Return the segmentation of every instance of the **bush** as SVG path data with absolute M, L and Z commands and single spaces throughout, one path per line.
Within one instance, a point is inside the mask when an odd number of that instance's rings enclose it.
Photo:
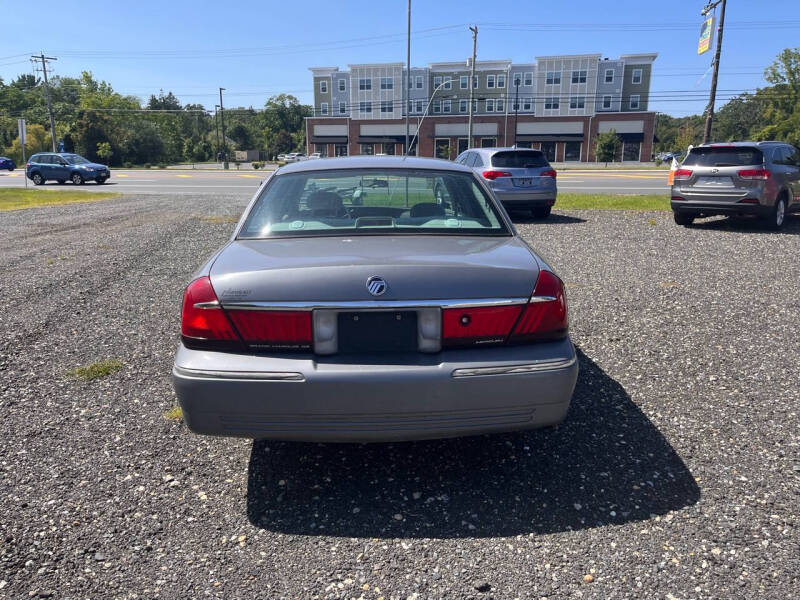
M 124 162 L 122 166 L 126 169 L 129 169 L 133 167 L 133 164 L 130 162 Z
M 143 165 L 145 169 L 151 169 L 152 165 L 150 163 L 146 163 Z
M 167 168 L 167 164 L 165 163 L 159 163 L 158 166 L 159 169 L 165 169 Z
M 252 164 L 253 169 L 259 170 L 262 166 L 262 163 L 258 161 L 253 161 Z

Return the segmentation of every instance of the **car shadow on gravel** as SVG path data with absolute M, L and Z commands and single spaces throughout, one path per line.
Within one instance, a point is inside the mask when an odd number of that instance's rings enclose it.
M 742 218 L 716 217 L 695 221 L 691 228 L 694 229 L 720 231 L 727 231 L 741 233 L 784 234 L 800 234 L 800 214 L 787 215 L 782 229 L 777 231 L 764 226 L 758 219 L 754 218 L 740 217 Z
M 552 213 L 546 218 L 535 218 L 529 213 L 513 212 L 509 212 L 509 216 L 514 224 L 549 224 L 551 225 L 585 223 L 585 219 L 558 213 Z
M 448 538 L 504 536 L 561 532 L 643 520 L 697 503 L 701 493 L 691 473 L 661 433 L 630 399 L 623 387 L 579 351 L 581 371 L 568 418 L 561 426 L 528 432 L 435 441 L 386 444 L 321 444 L 254 441 L 249 465 L 247 503 L 248 519 L 257 527 L 288 534 L 364 537 L 425 537 Z

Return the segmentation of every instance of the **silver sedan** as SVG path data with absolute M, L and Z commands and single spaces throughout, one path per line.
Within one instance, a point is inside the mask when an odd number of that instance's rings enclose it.
M 278 170 L 260 189 L 243 214 L 229 242 L 201 267 L 184 291 L 181 338 L 172 375 L 188 428 L 202 434 L 313 441 L 384 441 L 448 437 L 542 427 L 565 419 L 579 369 L 569 334 L 564 285 L 552 270 L 520 237 L 486 183 L 466 166 L 433 159 L 356 157 L 296 162 Z

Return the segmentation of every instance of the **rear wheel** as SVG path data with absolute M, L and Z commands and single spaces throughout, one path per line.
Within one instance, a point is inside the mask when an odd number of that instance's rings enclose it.
M 32 174 L 31 179 L 35 185 L 42 185 L 46 182 L 44 178 L 39 172 Z
M 71 176 L 71 180 L 74 185 L 81 185 L 84 183 L 84 179 L 79 173 L 75 173 Z
M 673 213 L 675 224 L 681 225 L 687 227 L 691 226 L 695 218 L 694 215 L 682 213 L 676 211 Z
M 764 222 L 767 227 L 774 230 L 778 230 L 782 228 L 785 220 L 786 212 L 786 197 L 782 195 L 778 197 L 772 210 L 768 211 L 764 218 Z
M 532 214 L 534 218 L 540 219 L 544 219 L 550 216 L 551 212 L 551 206 L 545 207 L 538 207 L 531 210 Z

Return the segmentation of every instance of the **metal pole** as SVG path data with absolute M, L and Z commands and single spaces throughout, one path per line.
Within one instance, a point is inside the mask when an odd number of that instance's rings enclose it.
M 721 51 L 723 36 L 723 30 L 726 6 L 726 0 L 721 0 L 721 11 L 717 36 L 717 45 L 715 51 L 715 56 L 713 66 L 713 72 L 711 84 L 710 97 L 708 106 L 703 139 L 704 144 L 710 141 L 713 121 L 715 100 L 719 70 Z M 715 8 L 720 3 L 719 1 L 712 5 L 710 4 L 704 9 L 703 14 L 706 15 L 711 8 Z
M 410 93 L 410 59 L 411 37 L 411 0 L 408 0 L 407 17 L 407 53 L 406 72 L 405 91 L 404 95 L 405 101 L 404 103 L 406 116 L 405 119 L 405 154 L 407 155 L 409 151 L 409 140 L 410 126 L 409 121 L 410 117 L 409 113 Z
M 222 92 L 226 89 L 221 87 L 219 88 L 220 104 L 220 115 L 222 131 L 223 157 L 223 168 L 228 170 L 229 166 L 227 151 L 227 146 L 225 133 L 224 110 Z
M 519 88 L 520 82 L 519 78 L 515 78 L 515 86 L 516 90 L 515 97 L 514 127 L 514 147 L 516 147 L 517 123 L 518 118 L 519 98 Z
M 473 41 L 473 47 L 470 82 L 470 96 L 468 128 L 468 148 L 472 147 L 473 114 L 474 92 L 475 84 L 474 86 L 475 72 L 476 50 L 478 27 L 474 26 L 469 28 L 472 33 Z
M 215 105 L 215 130 L 216 144 L 215 163 L 217 158 L 218 159 L 220 151 L 219 136 L 219 126 L 218 113 L 219 105 Z
M 31 57 L 37 60 L 41 60 L 43 72 L 43 76 L 45 87 L 46 102 L 48 110 L 51 130 L 52 148 L 53 153 L 57 152 L 56 136 L 55 129 L 54 117 L 51 104 L 46 66 L 46 61 L 51 60 L 58 60 L 54 57 L 46 57 L 42 52 L 40 55 Z

